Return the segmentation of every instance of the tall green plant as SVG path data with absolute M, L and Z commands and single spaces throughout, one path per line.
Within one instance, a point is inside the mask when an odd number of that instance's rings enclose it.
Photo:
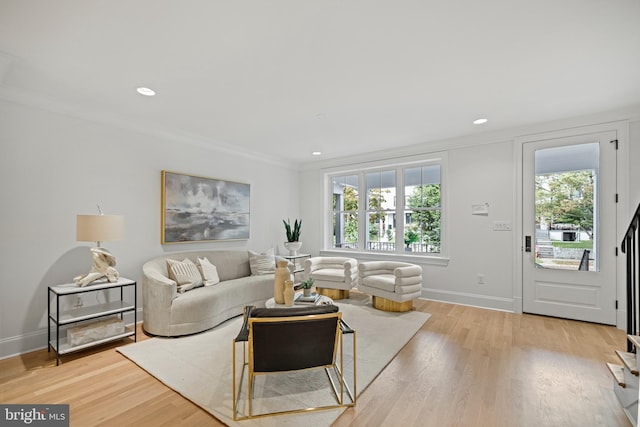
M 301 233 L 301 228 L 302 220 L 295 219 L 293 227 L 292 229 L 289 218 L 285 221 L 284 219 L 283 222 L 285 227 L 287 242 L 295 242 L 299 241 L 299 237 Z

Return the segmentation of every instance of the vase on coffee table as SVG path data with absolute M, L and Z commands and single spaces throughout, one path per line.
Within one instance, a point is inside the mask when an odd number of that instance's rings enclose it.
M 284 295 L 284 302 L 285 306 L 290 307 L 293 305 L 294 300 L 295 292 L 293 288 L 293 281 L 289 280 L 285 280 Z

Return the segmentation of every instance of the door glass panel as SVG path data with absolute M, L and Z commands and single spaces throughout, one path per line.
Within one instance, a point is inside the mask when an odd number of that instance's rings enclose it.
M 599 271 L 598 252 L 598 199 L 599 143 L 589 143 L 536 150 L 535 155 L 535 260 L 537 268 L 580 271 Z

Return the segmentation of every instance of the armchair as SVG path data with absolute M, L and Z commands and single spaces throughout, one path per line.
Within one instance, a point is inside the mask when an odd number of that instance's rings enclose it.
M 349 298 L 349 290 L 356 285 L 358 275 L 357 264 L 356 259 L 343 257 L 313 257 L 304 261 L 304 277 L 314 279 L 317 293 L 328 297 L 334 300 Z
M 382 261 L 373 261 L 359 263 L 358 290 L 372 295 L 372 303 L 375 308 L 386 311 L 405 312 L 413 309 L 413 299 L 420 297 L 422 288 L 422 268 L 417 265 L 402 262 Z
M 337 306 L 331 305 L 268 309 L 262 308 L 246 307 L 243 325 L 238 335 L 233 341 L 233 420 L 240 420 L 265 416 L 355 405 L 356 379 L 356 341 L 355 332 L 343 320 Z M 297 409 L 276 409 L 254 415 L 253 406 L 256 376 L 261 375 L 315 369 L 325 369 L 336 403 Z M 343 345 L 344 334 L 351 334 L 353 338 L 353 393 L 350 389 L 344 376 Z M 237 382 L 236 351 L 237 344 L 242 344 L 242 366 L 239 383 Z M 278 390 L 278 394 L 287 404 L 287 390 Z M 246 393 L 242 393 L 245 371 L 247 371 Z M 346 390 L 348 398 L 343 394 Z

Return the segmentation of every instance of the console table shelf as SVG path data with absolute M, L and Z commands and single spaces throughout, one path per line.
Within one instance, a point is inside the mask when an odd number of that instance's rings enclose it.
M 282 255 L 281 257 L 293 263 L 294 267 L 294 271 L 293 272 L 294 274 L 304 272 L 304 265 L 303 263 L 305 259 L 310 259 L 312 255 L 308 254 L 300 254 L 298 255 Z
M 132 336 L 137 341 L 136 325 L 137 321 L 137 283 L 131 279 L 121 278 L 116 282 L 110 283 L 105 281 L 80 287 L 73 283 L 51 286 L 48 289 L 48 352 L 52 349 L 56 352 L 56 365 L 60 364 L 60 356 L 66 354 Z M 61 327 L 84 322 L 91 320 L 115 315 L 119 315 L 122 321 L 126 312 L 133 312 L 134 322 L 132 327 L 126 327 L 124 332 L 77 345 L 71 346 L 66 337 L 60 337 Z M 119 288 L 120 300 L 61 310 L 60 305 L 61 297 L 101 291 L 107 291 Z M 124 288 L 133 288 L 133 303 L 124 299 Z M 52 336 L 52 328 L 55 328 L 55 336 Z M 51 307 L 54 299 L 55 306 Z
M 118 314 L 131 311 L 135 308 L 135 305 L 126 301 L 115 301 L 107 303 L 94 305 L 61 311 L 60 315 L 58 318 L 60 326 L 81 321 L 93 319 L 113 314 Z

